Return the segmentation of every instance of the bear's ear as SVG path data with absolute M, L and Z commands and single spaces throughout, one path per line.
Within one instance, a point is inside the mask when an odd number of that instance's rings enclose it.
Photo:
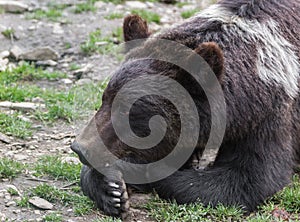
M 140 16 L 136 15 L 130 15 L 124 18 L 123 27 L 123 33 L 125 42 L 133 40 L 140 39 L 148 38 L 150 35 L 148 28 L 147 22 L 143 20 Z
M 213 42 L 205 42 L 201 44 L 195 49 L 195 52 L 201 56 L 208 64 L 211 68 L 212 70 L 215 74 L 219 81 L 221 81 L 223 76 L 224 62 L 224 58 L 222 49 L 219 47 L 217 43 Z

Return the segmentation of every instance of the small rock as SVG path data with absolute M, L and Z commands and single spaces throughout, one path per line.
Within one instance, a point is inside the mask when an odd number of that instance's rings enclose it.
M 6 203 L 5 206 L 7 207 L 16 206 L 16 202 L 14 201 L 10 201 Z
M 45 105 L 43 104 L 38 104 L 29 102 L 25 102 L 15 103 L 7 101 L 3 101 L 5 102 L 0 102 L 0 107 L 5 108 L 9 108 L 18 110 L 27 111 L 33 111 L 38 109 L 39 108 L 45 108 Z
M 0 221 L 7 221 L 8 218 L 6 218 L 5 214 L 4 214 L 0 212 Z
M 66 157 L 62 158 L 62 163 L 75 164 L 77 165 L 81 163 L 79 159 L 74 157 Z
M 29 203 L 30 203 L 35 206 L 41 209 L 46 210 L 52 210 L 53 208 L 53 204 L 52 204 L 46 200 L 36 196 L 34 197 L 33 197 L 29 199 Z
M 16 13 L 20 13 L 25 11 L 29 9 L 28 5 L 25 4 L 21 2 L 9 0 L 5 1 L 6 0 L 0 0 L 0 8 L 2 8 L 7 12 Z
M 106 41 L 103 41 L 99 42 L 94 43 L 98 46 L 103 46 L 108 44 L 108 42 Z
M 55 34 L 63 34 L 64 32 L 64 31 L 60 24 L 56 24 L 53 26 L 53 30 L 52 33 Z
M 4 134 L 3 135 L 0 131 L 0 141 L 1 141 L 7 144 L 10 144 L 11 142 L 10 138 Z
M 33 31 L 37 29 L 38 28 L 34 25 L 30 26 L 28 28 L 29 31 Z
M 89 64 L 84 67 L 80 69 L 74 71 L 73 74 L 74 75 L 75 75 L 77 79 L 79 79 L 83 76 L 82 75 L 88 72 L 92 69 L 93 65 L 91 64 Z
M 34 103 L 44 103 L 45 102 L 44 99 L 43 99 L 39 97 L 35 97 L 34 99 L 33 97 L 31 101 Z
M 23 54 L 23 50 L 19 47 L 16 45 L 15 45 L 11 48 L 10 52 L 10 56 L 16 59 L 17 60 L 19 60 L 19 57 Z
M 41 211 L 39 210 L 34 210 L 34 214 L 39 215 L 41 215 Z
M 126 0 L 125 5 L 131 8 L 141 9 L 145 9 L 147 8 L 147 4 L 144 3 L 139 1 L 127 1 Z
M 17 209 L 19 210 L 15 210 L 11 211 L 15 214 L 17 214 L 21 213 L 21 210 Z
M 93 5 L 97 8 L 106 8 L 107 7 L 107 3 L 100 1 L 98 1 Z
M 36 64 L 38 66 L 52 66 L 53 67 L 57 65 L 58 63 L 52 60 L 46 60 L 44 61 L 37 61 Z
M 1 59 L 0 57 L 0 71 L 5 71 L 7 68 L 7 66 L 9 62 L 9 60 L 5 58 L 6 59 Z
M 20 55 L 19 58 L 20 59 L 32 61 L 39 61 L 50 60 L 54 60 L 54 61 L 58 60 L 59 56 L 59 54 L 53 49 L 49 47 L 39 47 L 41 48 L 36 48 L 30 51 L 28 51 Z
M 20 154 L 16 154 L 15 156 L 14 154 L 14 159 L 18 161 L 26 160 L 28 157 L 28 156 Z
M 68 85 L 73 83 L 74 82 L 70 79 L 61 79 L 60 82 L 62 82 L 64 84 Z
M 92 83 L 92 80 L 90 79 L 79 79 L 76 83 L 76 85 L 80 86 Z
M 3 58 L 1 59 L 9 57 L 10 53 L 9 51 L 2 51 L 0 54 L 0 58 Z

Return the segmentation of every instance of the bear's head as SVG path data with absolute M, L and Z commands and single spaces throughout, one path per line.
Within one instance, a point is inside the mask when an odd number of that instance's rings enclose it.
M 89 124 L 77 138 L 72 145 L 72 149 L 78 154 L 82 162 L 87 165 L 93 165 L 97 162 L 110 159 L 110 155 L 107 149 L 118 158 L 142 163 L 146 163 L 158 160 L 169 154 L 177 143 L 181 132 L 180 113 L 174 104 L 162 95 L 154 92 L 168 91 L 173 85 L 166 82 L 169 78 L 175 81 L 185 89 L 194 101 L 199 115 L 199 119 L 193 121 L 200 121 L 200 133 L 196 148 L 203 151 L 210 129 L 211 120 L 210 107 L 204 91 L 197 81 L 186 71 L 178 66 L 165 61 L 153 59 L 148 53 L 152 50 L 151 55 L 155 54 L 160 55 L 164 52 L 167 46 L 163 45 L 157 45 L 155 39 L 149 39 L 136 48 L 131 50 L 128 57 L 111 78 L 103 94 L 101 106 Z M 193 51 L 205 60 L 217 78 L 218 82 L 222 85 L 223 77 L 223 54 L 221 49 L 216 43 L 210 42 L 200 43 Z M 137 16 L 127 16 L 124 21 L 123 29 L 125 41 L 129 41 L 148 38 L 150 34 L 146 22 Z M 132 141 L 135 137 L 144 138 L 150 137 L 153 132 L 159 140 L 154 146 L 146 145 L 145 149 L 136 149 L 142 144 L 130 145 Z M 167 77 L 157 79 L 158 84 L 150 84 L 151 90 L 147 92 L 149 86 L 146 82 L 153 77 Z M 183 53 L 179 58 L 186 63 L 191 62 L 189 56 Z M 185 104 L 185 100 L 181 99 L 180 103 L 188 113 L 189 108 L 189 104 Z M 210 85 L 210 90 L 214 91 L 214 85 Z M 192 117 L 191 120 L 190 128 L 193 130 Z M 159 117 L 154 121 L 150 122 L 153 117 Z M 129 97 L 138 99 L 131 101 Z M 145 82 L 145 88 L 143 88 L 143 79 Z M 173 91 L 176 95 L 176 89 L 172 88 Z M 131 83 L 138 79 L 138 82 Z M 202 78 L 206 78 L 204 73 Z M 121 89 L 126 88 L 124 92 Z

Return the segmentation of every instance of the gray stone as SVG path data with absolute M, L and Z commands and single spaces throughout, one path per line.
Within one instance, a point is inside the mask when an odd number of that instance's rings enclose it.
M 28 10 L 28 5 L 25 4 L 21 2 L 17 1 L 7 0 L 8 1 L 4 0 L 0 0 L 0 8 L 4 9 L 6 12 L 17 13 L 23 12 L 27 10 Z
M 20 59 L 32 61 L 39 61 L 50 60 L 54 60 L 54 61 L 58 60 L 59 56 L 59 54 L 53 49 L 49 47 L 40 47 L 26 52 L 20 55 L 19 58 Z
M 5 71 L 7 68 L 7 66 L 9 62 L 9 60 L 5 58 L 6 59 L 1 59 L 0 57 L 0 71 Z
M 125 5 L 131 8 L 142 9 L 146 9 L 148 7 L 147 4 L 144 3 L 139 1 L 127 1 L 126 0 Z
M 23 51 L 19 46 L 15 45 L 10 49 L 10 56 L 16 59 L 17 60 L 19 60 L 19 58 L 23 53 Z
M 73 83 L 74 82 L 70 79 L 61 79 L 60 82 L 62 82 L 64 84 L 68 85 Z
M 16 206 L 16 202 L 14 201 L 10 201 L 6 203 L 5 206 L 7 207 Z
M 81 163 L 79 159 L 75 157 L 65 157 L 61 159 L 62 163 L 75 164 L 77 165 Z
M 0 54 L 0 58 L 3 58 L 1 59 L 9 57 L 10 53 L 9 51 L 2 51 Z
M 10 144 L 11 142 L 10 138 L 4 134 L 3 135 L 0 131 L 0 141 L 1 141 L 7 144 Z
M 55 34 L 63 34 L 64 32 L 64 31 L 60 24 L 55 24 L 53 27 L 52 33 Z
M 36 65 L 41 66 L 53 66 L 53 67 L 57 65 L 58 63 L 56 61 L 50 60 L 46 60 L 44 61 L 38 61 L 37 60 Z
M 0 102 L 0 107 L 5 108 L 9 108 L 18 110 L 27 111 L 32 111 L 36 110 L 40 108 L 45 108 L 45 105 L 43 104 L 38 104 L 29 102 L 25 102 L 15 103 L 7 101 L 3 101 L 5 102 Z
M 28 156 L 27 155 L 17 154 L 15 156 L 14 154 L 14 159 L 18 161 L 22 161 L 28 159 Z
M 108 42 L 106 41 L 103 41 L 99 42 L 94 43 L 98 46 L 103 46 L 108 44 Z
M 29 203 L 30 203 L 36 207 L 44 210 L 52 210 L 53 208 L 53 204 L 52 204 L 46 200 L 36 196 L 34 197 L 33 197 L 29 199 Z
M 93 81 L 90 79 L 81 79 L 77 81 L 76 84 L 76 85 L 80 86 L 88 84 L 91 84 Z

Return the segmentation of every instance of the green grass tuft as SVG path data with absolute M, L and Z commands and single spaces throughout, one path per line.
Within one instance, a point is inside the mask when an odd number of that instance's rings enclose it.
M 88 40 L 81 45 L 81 48 L 82 52 L 89 55 L 95 53 L 106 54 L 110 53 L 114 54 L 115 52 L 114 53 L 115 46 L 119 43 L 123 41 L 123 33 L 122 28 L 119 27 L 112 32 L 111 35 L 106 36 L 102 37 L 101 30 L 97 30 L 89 34 L 89 36 Z M 104 42 L 106 44 L 102 45 L 98 45 L 96 44 L 100 42 Z
M 96 11 L 96 7 L 94 6 L 95 0 L 85 0 L 87 1 L 82 3 L 76 4 L 75 10 L 74 8 L 74 13 L 79 14 L 85 12 L 94 12 Z
M 10 135 L 23 139 L 25 139 L 31 136 L 32 136 L 31 123 L 23 120 L 18 117 L 19 115 L 19 113 L 10 114 L 10 115 L 2 113 L 0 113 L 0 132 L 6 134 L 6 135 Z
M 34 168 L 34 170 L 37 172 L 33 175 L 38 176 L 44 176 L 46 175 L 51 177 L 52 178 L 58 180 L 56 179 L 71 181 L 75 181 L 79 180 L 80 176 L 81 164 L 72 164 L 64 162 L 63 163 L 61 158 L 57 156 L 45 156 L 41 158 L 40 158 Z
M 93 210 L 94 206 L 93 202 L 87 197 L 82 195 L 76 194 L 74 194 L 70 192 L 58 189 L 57 187 L 46 184 L 41 184 L 34 188 L 30 189 L 30 192 L 29 190 L 30 195 L 28 196 L 38 196 L 52 203 L 56 203 L 57 202 L 65 206 L 73 206 L 73 210 L 76 216 L 81 216 L 89 213 Z
M 160 23 L 160 15 L 156 13 L 150 11 L 138 9 L 134 9 L 130 11 L 132 12 L 130 13 L 138 15 L 148 22 L 151 23 L 149 22 L 154 22 L 158 24 Z
M 41 80 L 42 79 L 55 80 L 66 77 L 65 73 L 55 72 L 48 72 L 40 68 L 36 68 L 28 63 L 25 63 L 10 71 L 8 70 L 0 73 L 0 101 L 22 102 L 27 101 L 31 101 L 35 98 L 39 97 L 46 106 L 46 110 L 40 109 L 33 112 L 33 116 L 38 120 L 40 120 L 46 123 L 51 123 L 56 120 L 60 119 L 70 123 L 73 119 L 84 118 L 91 112 L 100 107 L 102 94 L 106 85 L 107 81 L 102 82 L 104 83 L 91 84 L 80 86 L 75 85 L 69 89 L 41 88 L 36 85 L 30 84 L 33 81 Z M 6 124 L 5 128 L 0 129 L 1 132 L 9 132 L 15 136 L 24 137 L 28 136 L 19 133 L 31 127 L 28 123 L 20 121 L 14 116 L 2 115 L 0 120 L 3 126 Z M 10 124 L 20 126 L 22 130 L 11 129 Z
M 185 19 L 189 18 L 196 14 L 198 11 L 199 13 L 199 9 L 195 9 L 191 10 L 188 10 L 181 13 L 181 17 Z
M 21 173 L 25 166 L 23 164 L 11 159 L 7 158 L 0 158 L 0 179 L 6 178 L 7 179 L 12 179 L 14 178 Z
M 49 213 L 49 214 L 44 216 L 43 218 L 43 222 L 62 222 L 63 220 L 63 219 L 62 215 L 56 212 L 51 212 L 53 213 Z
M 114 12 L 106 16 L 104 16 L 104 18 L 109 20 L 120 19 L 124 17 L 125 16 L 121 13 L 118 13 Z
M 3 36 L 9 39 L 12 39 L 14 35 L 15 31 L 14 29 L 10 28 L 8 29 L 7 29 L 1 32 Z

